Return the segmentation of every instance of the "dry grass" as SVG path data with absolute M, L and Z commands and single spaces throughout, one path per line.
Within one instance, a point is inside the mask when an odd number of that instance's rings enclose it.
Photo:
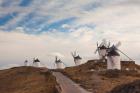
M 126 84 L 121 85 L 114 88 L 111 92 L 112 93 L 140 93 L 140 80 L 136 80 L 136 81 Z
M 55 87 L 56 84 L 55 77 L 53 77 L 49 71 L 46 72 L 41 69 L 37 68 L 29 67 L 17 67 L 19 68 L 14 68 L 5 70 L 1 70 L 0 73 L 0 93 L 57 93 Z
M 135 80 L 140 79 L 140 73 L 137 72 L 132 69 L 137 68 L 138 70 L 139 66 L 138 65 L 131 63 L 126 63 L 130 66 L 125 66 L 127 65 L 125 64 L 122 65 L 123 69 L 126 69 L 124 68 L 128 67 L 132 70 L 129 71 L 123 70 L 122 71 L 114 70 L 105 71 L 104 69 L 106 68 L 106 63 L 101 62 L 97 61 L 96 62 L 91 60 L 84 64 L 76 67 L 71 67 L 67 68 L 62 72 L 66 75 L 86 89 L 94 93 L 108 93 L 114 88 L 117 86 L 124 84 L 126 84 L 130 82 L 133 82 Z

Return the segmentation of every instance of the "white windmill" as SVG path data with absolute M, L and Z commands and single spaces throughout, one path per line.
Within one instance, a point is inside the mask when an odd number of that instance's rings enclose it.
M 36 60 L 34 57 L 33 62 L 33 66 L 36 67 L 41 67 L 40 61 L 37 57 Z
M 24 66 L 29 66 L 28 60 L 25 60 L 24 62 Z
M 57 69 L 63 69 L 64 67 L 64 63 L 59 59 L 58 59 L 57 55 L 55 58 L 55 62 Z
M 118 48 L 121 44 L 121 42 L 119 42 L 115 45 L 112 45 L 107 51 L 107 69 L 116 69 L 120 70 L 121 68 L 120 59 L 120 55 L 118 51 L 120 50 Z
M 71 53 L 74 59 L 75 65 L 77 66 L 81 64 L 82 58 L 78 55 L 77 55 L 76 51 L 72 53 Z
M 99 46 L 97 41 L 97 48 L 95 52 L 96 55 L 97 51 L 99 55 L 99 59 L 105 61 L 107 53 L 107 50 L 110 46 L 110 42 L 107 42 L 106 39 L 103 39 L 100 45 Z

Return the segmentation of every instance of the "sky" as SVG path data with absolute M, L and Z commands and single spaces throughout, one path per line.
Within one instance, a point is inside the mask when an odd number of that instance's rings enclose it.
M 111 42 L 111 44 L 115 44 L 121 40 L 122 44 L 119 48 L 128 55 L 140 65 L 140 50 L 139 52 L 140 42 L 140 0 L 0 0 L 0 69 L 16 66 L 22 66 L 26 58 L 32 65 L 32 59 L 35 57 L 39 58 L 42 63 L 46 66 L 50 68 L 54 68 L 54 56 L 58 55 L 67 66 L 73 66 L 74 64 L 73 59 L 70 53 L 76 50 L 80 55 L 83 59 L 83 63 L 91 59 L 98 58 L 98 54 L 93 53 L 96 49 L 96 43 L 101 42 L 104 38 Z M 121 55 L 121 59 L 129 60 L 125 56 Z

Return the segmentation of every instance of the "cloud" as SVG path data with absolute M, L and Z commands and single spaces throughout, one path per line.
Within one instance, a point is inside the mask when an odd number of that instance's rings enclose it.
M 93 57 L 97 58 L 97 55 L 94 55 L 94 51 L 96 48 L 96 42 L 101 40 L 106 37 L 107 39 L 114 43 L 121 41 L 123 45 L 119 48 L 130 56 L 139 62 L 139 57 L 140 53 L 138 51 L 140 44 L 139 45 L 140 39 L 139 41 L 140 34 L 139 30 L 140 22 L 139 15 L 140 17 L 139 9 L 140 11 L 140 1 L 138 0 L 79 0 L 69 0 L 69 2 L 66 0 L 45 0 L 47 1 L 41 0 L 32 0 L 29 5 L 22 7 L 18 4 L 22 3 L 15 0 L 9 7 L 4 7 L 0 6 L 0 16 L 1 18 L 6 15 L 14 12 L 19 15 L 13 17 L 12 20 L 8 21 L 5 25 L 1 25 L 0 28 L 3 31 L 0 31 L 0 53 L 2 64 L 0 65 L 8 64 L 9 62 L 21 64 L 25 59 L 31 59 L 34 57 L 38 57 L 51 68 L 53 63 L 54 58 L 50 56 L 46 56 L 51 54 L 56 53 L 63 55 L 64 57 L 62 58 L 64 62 L 69 65 L 74 65 L 73 60 L 70 54 L 73 50 L 78 50 L 81 56 L 85 58 L 84 63 L 88 59 L 92 59 Z M 0 3 L 5 0 L 1 0 Z M 5 30 L 8 31 L 10 32 L 5 32 Z
M 10 14 L 14 12 L 18 13 L 18 15 L 16 16 L 6 24 L 2 27 L 8 30 L 15 29 L 16 27 L 21 26 L 25 27 L 28 30 L 25 32 L 31 32 L 35 31 L 35 33 L 42 32 L 41 30 L 45 31 L 47 30 L 48 32 L 48 26 L 52 25 L 57 28 L 58 26 L 57 27 L 58 24 L 53 24 L 55 23 L 59 23 L 60 26 L 64 26 L 64 24 L 68 24 L 72 27 L 75 28 L 79 26 L 87 25 L 94 26 L 92 27 L 97 26 L 97 29 L 102 30 L 122 29 L 122 25 L 123 23 L 123 28 L 126 28 L 138 25 L 140 21 L 138 20 L 139 18 L 140 13 L 138 12 L 140 8 L 140 4 L 139 0 L 101 0 L 103 1 L 97 0 L 90 0 L 86 1 L 80 0 L 69 0 L 69 3 L 65 0 L 59 0 L 61 1 L 55 0 L 46 0 L 48 1 L 40 0 L 32 0 L 32 2 L 26 2 L 24 0 L 16 2 L 18 0 L 14 0 L 13 5 L 12 3 L 10 7 L 0 7 L 1 12 L 0 13 L 2 16 L 6 14 Z M 68 18 L 75 18 L 75 20 L 73 20 L 69 23 L 69 22 L 63 24 L 58 22 Z M 19 4 L 24 2 L 28 4 L 28 3 L 30 4 L 22 8 Z M 33 14 L 33 17 L 29 15 Z M 29 20 L 25 21 L 26 17 L 27 19 Z
M 34 35 L 23 33 L 24 32 L 22 28 L 20 27 L 21 28 L 17 28 L 17 30 L 12 32 L 5 32 L 1 31 L 0 34 L 0 60 L 1 62 L 5 62 L 0 65 L 13 64 L 18 64 L 22 65 L 25 59 L 31 60 L 30 61 L 31 65 L 32 63 L 32 58 L 37 57 L 41 60 L 41 62 L 51 68 L 54 64 L 54 56 L 56 56 L 56 55 L 61 57 L 63 62 L 69 66 L 74 65 L 73 59 L 70 54 L 73 51 L 77 50 L 83 58 L 83 62 L 85 62 L 90 59 L 97 58 L 98 58 L 98 56 L 94 54 L 94 52 L 96 48 L 96 42 L 102 39 L 103 39 L 101 34 L 88 27 L 81 27 L 76 29 L 72 29 L 69 33 L 63 32 L 57 31 L 57 30 L 44 33 L 38 35 Z M 120 48 L 121 50 L 136 60 L 140 60 L 138 56 L 140 53 L 136 50 L 139 49 L 140 44 L 138 42 L 140 41 L 136 38 L 140 37 L 139 31 L 134 33 L 132 32 L 122 34 L 115 32 L 109 31 L 111 32 L 107 31 L 103 33 L 104 38 L 105 37 L 113 43 L 117 43 L 118 41 L 122 41 L 122 45 Z M 121 57 L 126 59 L 124 56 Z
M 75 50 L 81 51 L 79 52 L 82 54 L 80 55 L 85 57 L 86 60 L 87 58 L 88 57 L 92 57 L 92 55 L 90 56 L 90 50 L 92 50 L 92 45 L 93 45 L 91 41 L 87 39 L 85 41 L 85 38 L 90 38 L 92 37 L 88 34 L 92 32 L 91 31 L 87 31 L 85 32 L 77 29 L 77 31 L 73 32 L 69 32 L 69 33 L 57 31 L 54 32 L 52 31 L 38 35 L 31 35 L 24 33 L 20 30 L 24 30 L 21 28 L 17 28 L 17 30 L 12 32 L 5 32 L 1 31 L 0 34 L 0 45 L 1 43 L 0 49 L 1 53 L 0 54 L 0 60 L 4 62 L 1 65 L 17 63 L 18 64 L 23 64 L 24 60 L 28 59 L 31 60 L 32 60 L 33 57 L 37 57 L 45 64 L 46 64 L 51 67 L 54 62 L 54 56 L 47 56 L 51 54 L 55 55 L 59 55 L 65 63 L 69 66 L 74 64 L 73 59 L 69 53 Z M 83 47 L 80 47 L 81 46 Z
M 63 23 L 62 28 L 66 29 L 70 29 L 71 28 L 70 25 L 66 24 L 64 24 Z

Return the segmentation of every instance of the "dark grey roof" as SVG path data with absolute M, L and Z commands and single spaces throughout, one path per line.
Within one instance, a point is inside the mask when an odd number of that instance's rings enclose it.
M 108 48 L 104 45 L 103 45 L 97 48 L 101 49 L 106 49 Z
M 39 59 L 35 59 L 34 62 L 40 62 L 40 60 Z
M 79 55 L 73 58 L 77 59 L 82 59 Z
M 54 61 L 57 63 L 61 63 L 63 62 L 59 59 L 60 60 Z
M 107 55 L 108 56 L 120 56 L 120 54 L 116 51 L 118 50 L 114 50 L 114 49 L 110 51 L 109 51 Z

